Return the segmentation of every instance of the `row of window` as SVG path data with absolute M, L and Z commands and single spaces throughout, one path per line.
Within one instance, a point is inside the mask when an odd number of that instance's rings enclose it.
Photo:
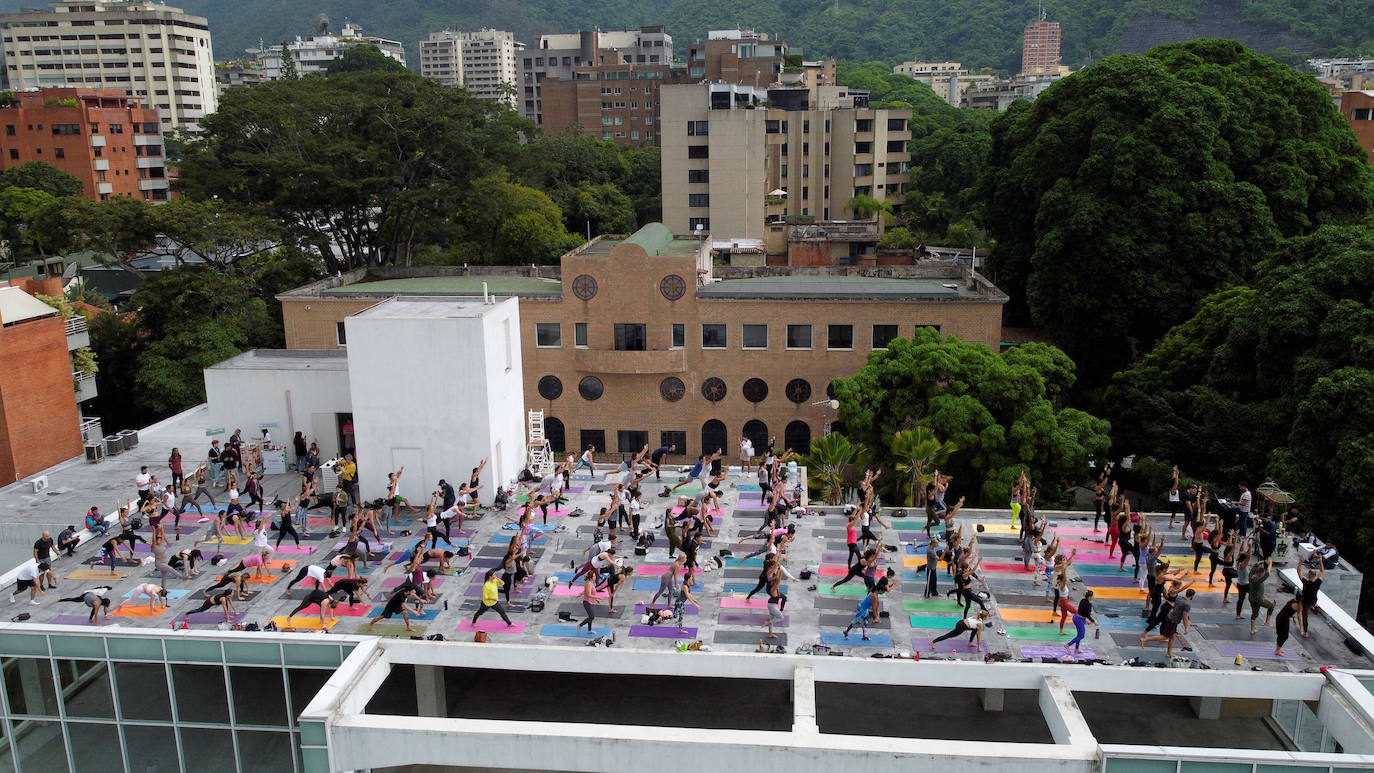
M 643 351 L 647 349 L 647 325 L 640 323 L 615 323 L 613 327 L 614 350 L 623 351 Z M 747 350 L 766 350 L 770 348 L 770 325 L 766 323 L 739 325 L 740 347 Z M 825 326 L 826 350 L 853 350 L 855 342 L 855 326 L 851 324 L 830 324 Z M 789 350 L 813 350 L 813 325 L 806 323 L 786 324 L 785 348 Z M 729 349 L 729 336 L 728 325 L 724 323 L 702 323 L 701 328 L 701 349 Z M 535 343 L 537 348 L 561 348 L 563 344 L 561 322 L 535 322 Z M 871 349 L 885 349 L 891 341 L 899 336 L 899 324 L 873 324 L 871 328 Z M 686 348 L 686 327 L 685 323 L 673 323 L 671 349 Z M 587 323 L 574 323 L 574 347 L 587 348 Z M 938 331 L 941 326 L 916 325 L 914 329 L 933 328 Z
M 659 445 L 675 449 L 673 455 L 692 457 L 698 454 L 711 454 L 722 450 L 722 465 L 738 458 L 738 444 L 740 436 L 750 438 L 756 456 L 763 456 L 770 440 L 776 439 L 765 422 L 755 419 L 745 422 L 737 434 L 731 434 L 724 423 L 716 419 L 710 419 L 701 426 L 701 444 L 694 448 L 689 446 L 687 432 L 679 430 L 661 430 L 658 434 Z M 567 448 L 565 425 L 556 417 L 545 417 L 545 433 L 554 452 L 559 453 L 580 451 L 589 447 L 599 454 L 611 452 L 607 444 L 607 429 L 580 429 L 577 448 Z M 785 426 L 779 451 L 789 448 L 805 454 L 811 447 L 811 427 L 806 421 L 794 420 Z M 635 454 L 650 444 L 650 433 L 645 430 L 616 430 L 616 453 Z
M 669 403 L 681 401 L 687 395 L 687 386 L 681 378 L 670 376 L 661 380 L 658 387 L 660 397 Z M 755 377 L 744 381 L 741 387 L 741 394 L 749 402 L 756 404 L 764 402 L 770 393 L 769 385 L 765 380 Z M 703 381 L 700 388 L 701 396 L 708 401 L 715 403 L 723 401 L 730 391 L 727 383 L 719 377 L 709 377 Z M 782 393 L 791 403 L 800 404 L 807 402 L 813 393 L 809 382 L 801 378 L 795 378 L 788 381 Z M 563 396 L 564 386 L 560 377 L 551 374 L 541 377 L 535 388 L 542 399 L 553 401 Z M 605 393 L 605 385 L 597 376 L 585 376 L 578 382 L 578 395 L 588 402 L 599 400 Z M 827 394 L 831 395 L 832 387 L 827 385 Z

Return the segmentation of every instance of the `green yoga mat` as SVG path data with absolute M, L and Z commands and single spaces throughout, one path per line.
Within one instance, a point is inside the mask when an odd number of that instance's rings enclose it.
M 924 629 L 941 629 L 952 630 L 956 625 L 963 618 L 958 616 L 949 617 L 943 616 L 931 616 L 911 615 L 910 620 L 911 628 Z
M 963 605 L 953 601 L 937 599 L 906 599 L 902 601 L 902 610 L 910 612 L 950 612 L 962 610 Z
M 1036 628 L 1032 627 L 1007 627 L 1007 638 L 1019 640 L 1062 641 L 1068 641 L 1076 635 L 1073 630 L 1068 630 L 1063 635 L 1059 633 L 1057 627 Z
M 865 586 L 861 584 L 853 584 L 843 585 L 832 590 L 831 585 L 822 583 L 818 587 L 818 591 L 821 595 L 832 596 L 861 597 L 867 595 L 867 590 Z
M 926 522 L 914 520 L 898 520 L 891 522 L 892 529 L 902 531 L 924 531 Z M 943 523 L 931 526 L 932 533 L 943 531 L 945 527 Z

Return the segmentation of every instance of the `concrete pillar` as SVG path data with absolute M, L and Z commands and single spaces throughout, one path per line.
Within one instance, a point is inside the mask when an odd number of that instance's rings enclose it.
M 1058 676 L 1050 677 L 1042 677 L 1042 683 L 1039 693 L 1039 706 L 1056 744 L 1079 746 L 1085 748 L 1097 749 L 1097 742 L 1079 708 L 1064 678 Z
M 999 688 L 985 688 L 982 692 L 982 707 L 984 711 L 993 712 L 1000 712 L 1004 710 L 1004 690 Z
M 444 681 L 444 672 L 441 667 L 416 664 L 415 669 L 417 711 L 419 717 L 447 718 L 446 691 Z
M 1202 696 L 1191 698 L 1190 704 L 1196 715 L 1199 719 L 1210 720 L 1220 719 L 1221 715 L 1222 703 L 1222 698 L 1209 696 Z
M 792 685 L 794 716 L 793 732 L 804 733 L 819 733 L 816 715 L 816 703 L 814 674 L 812 668 L 808 666 L 797 666 L 794 670 Z

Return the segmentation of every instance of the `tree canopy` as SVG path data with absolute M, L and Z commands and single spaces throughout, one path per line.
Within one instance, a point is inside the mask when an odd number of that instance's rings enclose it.
M 80 179 L 44 162 L 30 161 L 0 172 L 0 191 L 12 187 L 39 190 L 53 197 L 78 196 L 83 193 L 84 186 Z
M 873 450 L 880 467 L 893 468 L 899 460 L 892 448 L 894 434 L 917 427 L 929 428 L 937 438 L 959 450 L 952 457 L 951 470 L 970 494 L 989 502 L 1001 501 L 1019 472 L 1027 470 L 1033 479 L 1052 485 L 1065 475 L 1076 481 L 1091 459 L 1106 457 L 1110 424 L 1081 411 L 1063 406 L 1063 401 L 1075 378 L 1074 365 L 1060 349 L 1042 344 L 1028 344 L 997 355 L 985 347 L 923 328 L 911 339 L 896 339 L 884 350 L 871 352 L 867 364 L 852 377 L 834 381 L 834 393 L 840 404 L 837 417 L 848 437 Z
M 1257 263 L 1284 237 L 1307 233 L 1320 224 L 1358 222 L 1374 200 L 1374 175 L 1345 118 L 1332 108 L 1329 93 L 1312 79 L 1229 40 L 1201 40 L 1156 48 L 1145 56 L 1113 56 L 1052 86 L 1032 104 L 1011 109 L 993 121 L 990 154 L 977 191 L 982 206 L 979 220 L 997 240 L 989 267 L 999 285 L 1025 290 L 1013 312 L 1045 330 L 1098 382 L 1191 314 L 1198 300 L 1211 291 L 1249 280 Z
M 345 48 L 340 56 L 329 63 L 326 70 L 328 76 L 334 76 L 342 73 L 378 71 L 402 73 L 407 72 L 406 66 L 385 54 L 376 45 L 354 45 Z

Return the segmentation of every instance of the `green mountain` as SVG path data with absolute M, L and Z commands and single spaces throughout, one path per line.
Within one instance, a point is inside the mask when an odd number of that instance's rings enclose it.
M 856 61 L 959 60 L 970 66 L 1015 70 L 1019 64 L 1021 30 L 1038 12 L 1033 0 L 519 0 L 170 0 L 172 4 L 210 18 L 217 59 L 238 58 L 245 48 L 311 33 L 318 14 L 327 13 L 337 30 L 348 19 L 364 27 L 364 33 L 401 40 L 413 57 L 420 39 L 432 30 L 490 27 L 513 30 L 519 39 L 530 42 L 536 34 L 592 28 L 619 29 L 662 23 L 681 45 L 704 36 L 707 29 L 748 28 L 769 33 L 812 55 Z M 1063 62 L 1076 66 L 1116 52 L 1141 52 L 1157 44 L 1201 37 L 1233 37 L 1263 52 L 1350 53 L 1374 51 L 1374 15 L 1358 0 L 1048 0 L 1042 4 L 1047 18 L 1063 24 Z M 39 6 L 42 0 L 0 0 L 0 10 Z

